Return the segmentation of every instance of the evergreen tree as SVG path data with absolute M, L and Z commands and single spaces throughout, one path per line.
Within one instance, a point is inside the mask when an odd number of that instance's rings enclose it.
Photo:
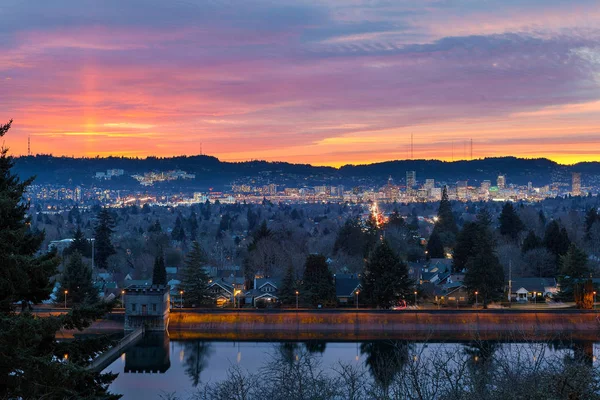
M 600 221 L 600 216 L 597 211 L 596 207 L 591 207 L 586 214 L 585 225 L 585 234 L 586 240 L 590 240 L 591 238 L 591 229 L 595 222 Z
M 153 269 L 152 282 L 153 285 L 167 285 L 167 277 L 165 261 L 162 254 L 155 258 Z
M 543 247 L 543 244 L 541 239 L 537 236 L 533 230 L 530 230 L 524 240 L 521 249 L 522 254 L 524 254 L 531 250 L 538 248 Z
M 570 245 L 570 241 L 567 233 L 564 227 L 562 229 L 556 220 L 553 220 L 547 225 L 543 241 L 546 248 L 558 258 L 563 255 L 568 251 Z
M 394 209 L 392 213 L 389 218 L 388 223 L 387 222 L 388 227 L 400 228 L 405 226 L 405 221 L 399 213 L 397 209 Z
M 344 225 L 339 231 L 333 249 L 334 253 L 341 251 L 351 256 L 367 257 L 377 240 L 377 227 L 370 221 L 366 228 L 361 225 L 360 221 L 356 218 L 348 218 Z
M 100 269 L 108 269 L 108 258 L 112 255 L 116 253 L 116 251 L 112 243 L 111 238 L 114 226 L 114 219 L 107 208 L 102 208 L 97 215 L 97 223 L 95 227 L 95 258 L 96 266 Z
M 148 230 L 149 233 L 160 233 L 162 232 L 162 228 L 160 223 L 158 219 L 157 219 L 154 224 L 149 227 Z
M 173 240 L 182 242 L 186 240 L 185 230 L 184 230 L 182 222 L 180 217 L 178 216 L 176 219 L 175 225 L 171 233 L 171 237 Z
M 195 240 L 198 234 L 198 218 L 193 208 L 188 219 L 188 223 L 190 235 L 191 240 Z
M 440 237 L 435 231 L 431 235 L 427 244 L 427 251 L 429 258 L 445 258 L 445 253 L 443 244 Z
M 290 264 L 286 270 L 278 295 L 281 302 L 286 305 L 290 305 L 295 304 L 296 296 L 296 291 L 298 288 L 298 283 L 294 271 L 293 266 Z
M 328 266 L 325 256 L 316 254 L 312 254 L 307 257 L 305 264 L 305 268 L 303 276 L 303 287 L 301 293 L 302 299 L 308 304 L 315 306 L 319 304 L 326 306 L 331 306 L 336 304 L 336 298 L 335 287 L 333 281 L 333 276 Z
M 187 306 L 196 306 L 211 303 L 211 295 L 208 287 L 210 279 L 204 268 L 206 257 L 201 247 L 198 242 L 194 241 L 191 249 L 186 258 L 182 274 L 182 280 L 179 289 L 184 291 L 185 295 L 184 300 Z
M 67 249 L 63 252 L 63 256 L 67 256 L 75 252 L 79 252 L 81 256 L 87 257 L 91 257 L 91 245 L 88 240 L 83 233 L 80 227 L 78 226 L 77 230 L 74 235 L 73 240 Z
M 74 251 L 68 261 L 63 272 L 61 290 L 68 290 L 67 302 L 71 304 L 94 303 L 98 301 L 98 293 L 92 282 L 92 272 L 91 267 L 84 262 L 81 255 L 78 251 Z
M 459 272 L 466 268 L 467 263 L 470 257 L 472 257 L 475 253 L 475 245 L 479 234 L 480 226 L 474 222 L 468 222 L 463 225 L 462 231 L 458 234 L 456 244 L 453 251 L 453 269 L 455 272 Z
M 383 241 L 374 249 L 369 259 L 365 265 L 365 269 L 362 278 L 363 293 L 362 297 L 367 304 L 381 308 L 389 308 L 396 304 L 401 299 L 408 297 L 412 290 L 412 283 L 408 277 L 408 270 L 406 264 L 399 259 L 388 245 L 387 241 Z
M 560 269 L 559 270 L 560 293 L 560 297 L 564 299 L 573 300 L 575 289 L 575 285 L 578 283 L 582 283 L 585 278 L 588 278 L 591 271 L 588 264 L 588 258 L 585 252 L 581 250 L 573 243 L 572 243 L 565 254 L 560 257 L 559 265 Z
M 4 147 L 0 152 L 0 350 L 2 360 L 0 364 L 0 399 L 54 399 L 73 398 L 116 399 L 120 397 L 107 394 L 108 386 L 115 376 L 108 374 L 103 375 L 87 370 L 86 365 L 96 352 L 104 351 L 109 346 L 109 341 L 96 341 L 82 340 L 57 342 L 56 335 L 60 329 L 82 329 L 90 324 L 91 320 L 105 314 L 111 305 L 78 307 L 63 315 L 48 317 L 31 314 L 28 309 L 29 304 L 36 304 L 49 298 L 55 284 L 50 279 L 57 273 L 58 259 L 54 253 L 37 255 L 44 238 L 42 232 L 30 230 L 27 214 L 29 205 L 22 195 L 33 179 L 21 181 L 17 175 L 11 172 L 14 162 Z M 11 122 L 0 126 L 0 137 L 4 136 L 10 128 Z M 22 312 L 14 314 L 13 305 L 19 301 L 22 305 Z M 70 354 L 68 363 L 63 360 L 64 354 Z
M 464 280 L 464 283 L 468 291 L 472 294 L 476 291 L 483 304 L 485 309 L 490 301 L 497 300 L 503 296 L 504 276 L 503 269 L 496 254 L 494 240 L 489 227 L 485 222 L 486 217 L 478 218 L 478 234 L 474 243 L 473 254 L 468 258 L 466 266 L 467 270 Z
M 524 225 L 519 216 L 514 208 L 512 203 L 506 202 L 503 207 L 501 213 L 499 217 L 500 227 L 500 233 L 503 235 L 515 240 L 517 239 L 520 232 L 524 229 Z
M 440 237 L 445 247 L 452 247 L 456 239 L 456 235 L 458 234 L 458 229 L 452 210 L 452 206 L 448 198 L 447 187 L 444 186 L 440 203 L 438 210 L 437 219 L 434 226 L 434 230 Z

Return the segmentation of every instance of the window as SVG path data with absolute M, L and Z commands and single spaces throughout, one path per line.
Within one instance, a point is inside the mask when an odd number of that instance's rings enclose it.
M 157 305 L 158 304 L 154 303 L 152 305 L 152 311 L 155 312 L 157 311 Z
M 131 311 L 134 312 L 136 311 L 136 303 L 132 303 L 131 306 Z

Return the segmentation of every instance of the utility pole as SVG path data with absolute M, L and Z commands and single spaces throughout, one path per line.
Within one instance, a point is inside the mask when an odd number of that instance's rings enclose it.
M 511 297 L 512 291 L 512 260 L 509 260 L 509 288 L 508 299 L 510 304 L 512 301 L 512 295 Z

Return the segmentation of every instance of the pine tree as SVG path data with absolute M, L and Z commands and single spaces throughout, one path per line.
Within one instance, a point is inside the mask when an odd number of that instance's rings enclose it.
M 567 233 L 565 228 L 560 226 L 556 220 L 553 220 L 547 225 L 544 237 L 544 244 L 546 248 L 558 258 L 563 255 L 568 251 L 570 245 L 570 241 Z
M 468 291 L 472 294 L 477 291 L 485 309 L 490 301 L 501 299 L 503 293 L 504 279 L 504 272 L 495 251 L 495 244 L 489 226 L 486 226 L 485 217 L 480 219 L 477 223 L 479 233 L 474 243 L 473 254 L 469 257 L 466 265 L 467 271 L 464 279 L 464 283 Z
M 114 225 L 114 221 L 112 216 L 107 208 L 102 208 L 97 216 L 97 223 L 95 227 L 95 254 L 96 266 L 101 269 L 108 269 L 108 258 L 112 255 L 116 253 L 116 251 L 111 241 Z
M 87 370 L 86 365 L 95 353 L 106 350 L 110 342 L 81 340 L 57 342 L 55 338 L 60 329 L 82 329 L 90 324 L 92 320 L 108 312 L 111 305 L 103 304 L 93 307 L 78 307 L 66 314 L 49 317 L 31 314 L 28 309 L 30 303 L 36 304 L 49 298 L 54 285 L 50 278 L 56 274 L 59 261 L 55 254 L 36 255 L 43 240 L 43 232 L 31 232 L 27 215 L 29 205 L 22 196 L 32 179 L 22 181 L 11 170 L 14 164 L 12 157 L 8 156 L 8 152 L 5 148 L 0 151 L 0 351 L 2 358 L 0 365 L 0 398 L 46 399 L 78 398 L 118 399 L 108 394 L 108 386 L 115 376 L 110 374 L 103 375 Z M 10 128 L 11 122 L 0 126 L 0 137 L 4 136 Z M 17 302 L 22 302 L 22 313 L 15 314 L 12 306 Z M 63 361 L 64 353 L 72 355 L 67 363 Z
M 445 258 L 445 253 L 443 244 L 438 234 L 434 231 L 431 235 L 427 244 L 427 251 L 429 258 Z
M 537 236 L 533 230 L 530 230 L 524 240 L 521 249 L 522 254 L 524 254 L 531 250 L 538 248 L 543 247 L 543 244 L 541 239 Z
M 440 237 L 445 247 L 452 247 L 458 233 L 458 229 L 452 210 L 452 206 L 449 200 L 446 186 L 444 186 L 440 203 L 438 210 L 437 219 L 434 226 L 434 230 Z
M 333 276 L 328 266 L 325 256 L 316 254 L 312 254 L 307 257 L 305 264 L 305 269 L 303 275 L 303 287 L 301 293 L 302 299 L 308 304 L 315 306 L 321 304 L 324 306 L 331 306 L 336 304 L 336 298 L 335 287 L 333 281 Z
M 89 242 L 85 237 L 79 225 L 74 235 L 73 240 L 68 248 L 63 252 L 63 257 L 74 253 L 75 252 L 79 252 L 81 256 L 87 257 L 91 257 L 91 246 Z
M 455 272 L 459 272 L 466 268 L 467 263 L 470 257 L 472 257 L 475 253 L 475 246 L 477 238 L 479 234 L 480 226 L 474 222 L 468 222 L 463 225 L 462 231 L 458 234 L 456 244 L 453 251 L 453 269 Z
M 153 285 L 167 285 L 167 276 L 165 262 L 163 255 L 161 254 L 155 258 L 153 269 L 152 282 Z
M 296 291 L 298 288 L 297 280 L 294 271 L 293 266 L 290 264 L 286 270 L 278 296 L 282 303 L 288 305 L 295 304 L 296 296 Z
M 68 290 L 67 302 L 70 304 L 95 303 L 98 299 L 98 293 L 93 284 L 92 279 L 92 272 L 91 267 L 85 264 L 80 253 L 76 250 L 69 258 L 62 276 L 62 290 Z
M 559 279 L 561 291 L 560 292 L 560 297 L 564 299 L 573 300 L 575 289 L 575 284 L 583 282 L 584 278 L 589 278 L 590 270 L 588 263 L 588 258 L 585 252 L 581 251 L 573 242 L 564 255 L 560 256 L 559 263 L 560 268 L 559 271 L 560 274 Z
M 374 249 L 369 259 L 365 265 L 365 269 L 362 278 L 363 294 L 363 298 L 367 304 L 386 309 L 391 307 L 401 299 L 408 297 L 412 290 L 412 283 L 408 277 L 408 269 L 405 263 L 400 260 L 389 246 L 387 241 L 383 241 Z
M 595 222 L 600 221 L 600 216 L 597 211 L 596 207 L 591 207 L 586 214 L 585 225 L 585 234 L 586 240 L 590 240 L 591 238 L 591 229 Z
M 211 301 L 211 295 L 208 288 L 210 278 L 203 268 L 205 263 L 205 255 L 198 242 L 194 241 L 192 245 L 192 249 L 186 258 L 185 265 L 182 272 L 182 280 L 179 289 L 184 291 L 185 295 L 184 300 L 187 306 L 197 306 L 203 304 L 209 304 Z
M 182 242 L 186 240 L 186 236 L 184 228 L 183 228 L 181 219 L 179 216 L 176 218 L 176 222 L 174 227 L 171 233 L 171 238 L 176 241 L 180 241 Z
M 524 225 L 513 206 L 511 202 L 506 202 L 503 207 L 501 213 L 499 217 L 500 227 L 500 233 L 503 235 L 515 240 L 517 239 L 520 232 L 524 229 Z

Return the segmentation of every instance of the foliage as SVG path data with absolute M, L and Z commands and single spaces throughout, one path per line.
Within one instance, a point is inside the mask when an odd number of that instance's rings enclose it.
M 304 302 L 313 306 L 321 305 L 326 306 L 334 306 L 337 302 L 335 288 L 333 281 L 333 276 L 330 270 L 324 255 L 312 254 L 306 258 L 301 295 Z
M 67 302 L 70 304 L 95 303 L 98 299 L 98 292 L 93 284 L 91 267 L 84 262 L 80 253 L 76 250 L 70 257 L 63 272 L 61 291 L 67 290 Z
M 66 314 L 59 316 L 39 317 L 29 313 L 26 306 L 30 303 L 36 304 L 50 297 L 53 285 L 49 277 L 55 274 L 58 261 L 54 254 L 35 255 L 43 239 L 43 235 L 29 231 L 29 219 L 25 216 L 30 205 L 23 200 L 23 193 L 32 180 L 21 181 L 10 171 L 14 163 L 4 148 L 0 154 L 0 240 L 0 327 L 0 398 L 15 399 L 60 399 L 67 398 L 90 399 L 116 399 L 120 396 L 110 395 L 107 391 L 108 386 L 115 376 L 110 374 L 102 375 L 85 369 L 88 359 L 106 348 L 106 341 L 79 341 L 58 343 L 54 337 L 60 329 L 82 329 L 88 326 L 92 320 L 100 317 L 108 311 L 113 304 L 98 304 L 75 307 Z M 12 303 L 23 300 L 23 311 L 17 315 L 12 312 Z M 4 136 L 10 127 L 10 123 L 0 127 L 0 136 Z M 73 360 L 64 360 L 63 355 L 73 353 Z
M 206 256 L 199 243 L 195 241 L 192 244 L 192 250 L 188 253 L 182 273 L 182 280 L 179 289 L 184 291 L 185 295 L 184 300 L 187 305 L 198 305 L 209 304 L 211 301 L 211 296 L 208 287 L 210 278 L 204 269 L 206 260 Z
M 441 239 L 435 230 L 431 235 L 427 244 L 427 252 L 429 258 L 445 258 L 445 253 L 443 244 Z
M 112 255 L 116 253 L 116 251 L 112 243 L 111 238 L 115 224 L 114 219 L 107 208 L 102 208 L 97 215 L 97 223 L 95 227 L 95 258 L 96 266 L 100 269 L 108 269 L 108 258 Z
M 344 225 L 339 231 L 333 249 L 334 253 L 337 253 L 341 251 L 351 256 L 367 257 L 370 251 L 376 242 L 377 234 L 377 230 L 371 223 L 364 227 L 357 218 L 348 218 Z
M 176 241 L 180 241 L 182 242 L 186 240 L 187 239 L 181 218 L 178 216 L 176 220 L 175 225 L 172 230 L 171 234 L 171 238 Z
M 296 298 L 296 291 L 298 288 L 298 283 L 294 271 L 293 266 L 290 264 L 286 270 L 278 295 L 281 302 L 287 305 L 295 304 Z
M 533 230 L 530 230 L 524 240 L 521 247 L 521 251 L 523 254 L 527 253 L 527 252 L 537 248 L 543 247 L 543 243 L 541 239 L 537 236 Z
M 442 198 L 439 205 L 437 216 L 437 220 L 434 226 L 434 230 L 440 237 L 445 247 L 452 247 L 458 233 L 458 229 L 452 210 L 452 206 L 448 198 L 447 187 L 444 186 L 442 194 Z
M 499 217 L 500 227 L 500 233 L 503 235 L 515 240 L 517 239 L 520 232 L 524 229 L 524 225 L 516 211 L 513 206 L 512 202 L 506 202 L 503 207 L 501 213 Z
M 394 253 L 385 240 L 375 248 L 366 264 L 362 280 L 363 291 L 362 297 L 367 304 L 386 309 L 391 307 L 397 303 L 400 299 L 405 298 L 409 295 L 412 289 L 412 282 L 409 280 L 407 266 Z
M 476 250 L 475 247 L 480 231 L 480 226 L 474 222 L 468 222 L 463 225 L 462 231 L 458 234 L 456 244 L 453 251 L 453 269 L 455 272 L 459 272 L 466 268 L 469 259 L 474 256 Z
M 467 271 L 464 280 L 464 285 L 470 293 L 478 292 L 484 308 L 486 308 L 490 301 L 497 300 L 501 298 L 503 294 L 504 278 L 504 273 L 495 250 L 495 243 L 489 225 L 489 216 L 483 211 L 478 214 L 478 220 L 476 223 L 478 230 L 478 234 L 474 242 L 473 251 L 472 255 L 467 260 L 466 267 Z
M 570 241 L 567 233 L 564 227 L 561 228 L 559 224 L 556 220 L 552 220 L 547 226 L 545 232 L 543 241 L 546 248 L 558 258 L 563 255 L 568 251 L 570 245 Z
M 63 256 L 67 256 L 75 252 L 79 252 L 81 256 L 87 257 L 91 257 L 92 253 L 92 246 L 89 240 L 85 236 L 80 227 L 78 226 L 73 238 L 73 240 L 67 249 L 63 252 Z
M 167 278 L 166 267 L 164 257 L 162 254 L 155 258 L 153 269 L 152 282 L 153 285 L 167 285 Z
M 559 280 L 561 289 L 560 293 L 560 297 L 566 299 L 573 300 L 575 285 L 577 283 L 583 281 L 583 279 L 589 277 L 590 271 L 587 254 L 580 249 L 575 244 L 571 244 L 567 252 L 561 257 L 559 262 L 560 268 L 559 272 L 560 274 Z

